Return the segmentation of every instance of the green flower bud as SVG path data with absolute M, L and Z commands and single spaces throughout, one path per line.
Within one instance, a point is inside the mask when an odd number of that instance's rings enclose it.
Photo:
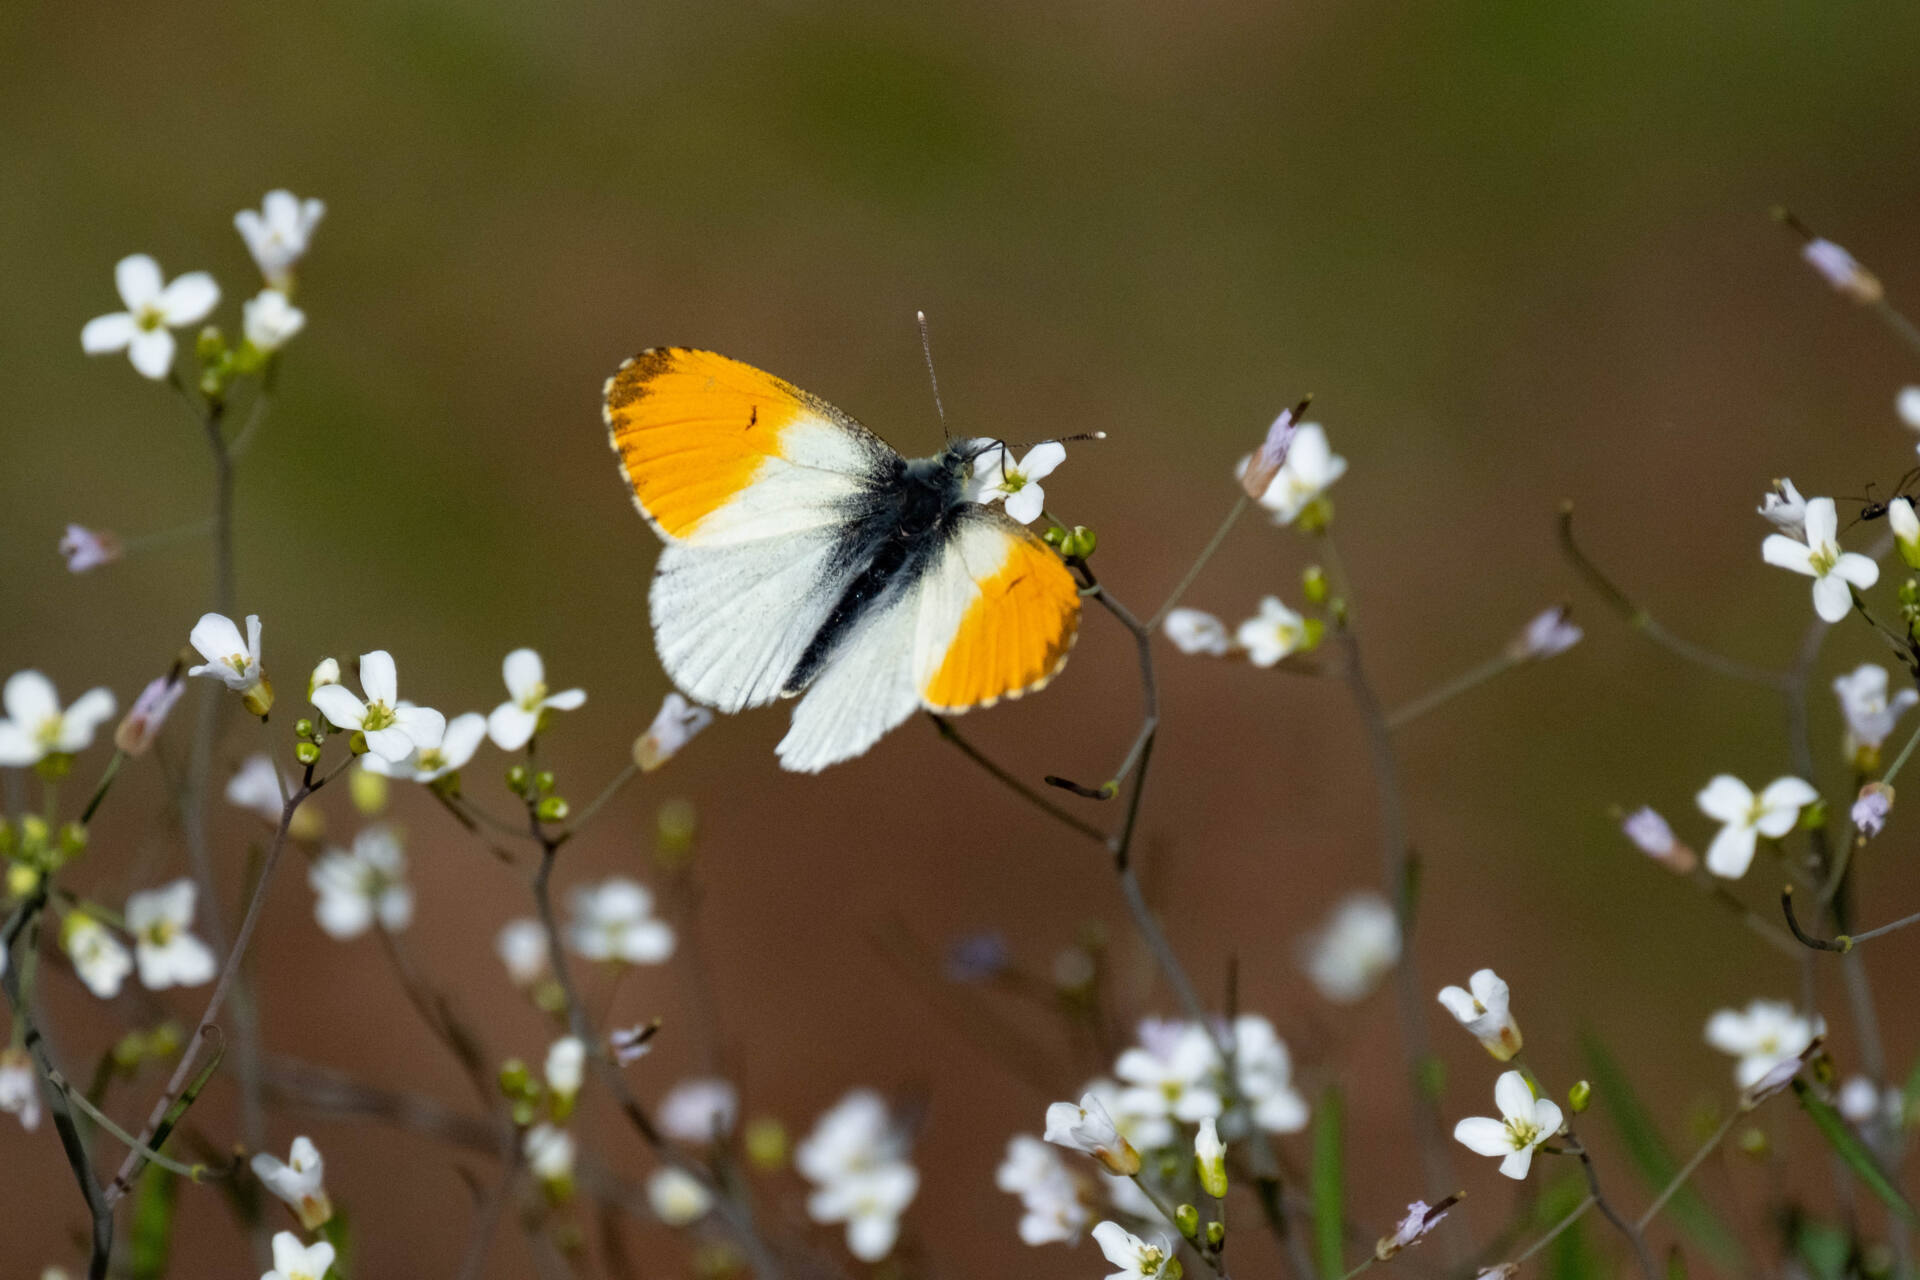
M 1195 1239 L 1199 1229 L 1199 1220 L 1197 1208 L 1190 1203 L 1182 1203 L 1175 1210 L 1175 1224 L 1185 1238 L 1191 1240 Z
M 351 753 L 356 756 L 360 756 L 366 754 L 369 748 L 364 732 L 355 731 L 350 738 L 349 747 Z
M 1224 1223 L 1216 1220 L 1207 1224 L 1205 1239 L 1210 1250 L 1218 1252 L 1223 1248 L 1226 1231 Z
M 532 1079 L 530 1070 L 525 1062 L 517 1058 L 513 1058 L 501 1063 L 498 1074 L 498 1081 L 503 1094 L 510 1098 L 524 1096 Z
M 542 770 L 534 775 L 534 784 L 537 790 L 543 794 L 550 793 L 556 784 L 555 774 L 549 770 Z
M 744 1133 L 745 1148 L 750 1161 L 759 1169 L 770 1172 L 783 1168 L 788 1157 L 789 1139 L 783 1124 L 774 1117 L 763 1117 L 750 1122 Z
M 1308 602 L 1317 605 L 1325 605 L 1329 591 L 1328 581 L 1323 568 L 1317 564 L 1308 566 L 1304 571 L 1302 576 L 1303 594 Z
M 312 719 L 303 717 L 295 722 L 294 731 L 297 737 L 305 739 L 310 738 L 314 735 L 315 727 Z
M 510 791 L 518 795 L 524 795 L 527 789 L 529 777 L 529 772 L 525 764 L 514 764 L 506 771 L 506 784 Z
M 570 804 L 562 797 L 553 795 L 542 798 L 536 806 L 536 817 L 543 822 L 556 822 L 564 820 L 570 812 Z
M 1574 1083 L 1569 1090 L 1568 1099 L 1571 1111 L 1576 1114 L 1583 1113 L 1590 1105 L 1592 1094 L 1592 1088 L 1589 1082 L 1583 1079 Z
M 206 365 L 218 362 L 226 355 L 228 350 L 226 340 L 222 332 L 216 325 L 206 325 L 197 334 L 195 347 L 196 357 L 201 364 Z
M 309 766 L 317 763 L 321 755 L 321 748 L 313 742 L 300 742 L 295 747 L 294 754 L 297 762 L 304 766 Z
M 1085 560 L 1093 554 L 1097 546 L 1097 536 L 1093 530 L 1083 525 L 1077 525 L 1060 539 L 1059 549 L 1065 558 Z

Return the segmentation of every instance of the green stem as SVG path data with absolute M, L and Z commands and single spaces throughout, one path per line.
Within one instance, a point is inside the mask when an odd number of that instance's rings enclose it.
M 1521 661 L 1505 652 L 1456 677 L 1388 714 L 1386 719 L 1389 729 L 1398 729 L 1449 701 L 1482 685 L 1521 664 Z

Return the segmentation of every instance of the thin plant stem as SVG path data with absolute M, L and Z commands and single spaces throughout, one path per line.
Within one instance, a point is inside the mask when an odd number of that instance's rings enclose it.
M 48 1080 L 49 1085 L 66 1093 L 71 1102 L 110 1135 L 137 1153 L 148 1163 L 188 1179 L 197 1184 L 214 1178 L 228 1176 L 228 1171 L 203 1164 L 189 1165 L 175 1161 L 142 1143 L 96 1106 L 62 1074 L 56 1071 Z
M 1380 857 L 1385 890 L 1395 905 L 1402 937 L 1401 955 L 1393 974 L 1405 1079 L 1414 1109 L 1414 1123 L 1426 1181 L 1432 1187 L 1458 1184 L 1437 1099 L 1424 1084 L 1425 1065 L 1430 1055 L 1425 1020 L 1426 1003 L 1419 978 L 1414 941 L 1413 867 L 1401 778 L 1387 718 L 1366 673 L 1352 611 L 1350 583 L 1330 532 L 1321 538 L 1328 573 L 1336 596 L 1346 604 L 1333 629 L 1345 658 L 1344 680 L 1364 731 L 1378 796 Z
M 1855 947 L 1861 943 L 1920 923 L 1920 911 L 1885 925 L 1850 935 L 1850 941 Z
M 1748 1112 L 1736 1108 L 1688 1160 L 1656 1197 L 1634 1224 L 1643 1231 Z
M 606 784 L 601 791 L 555 839 L 556 846 L 565 844 L 588 826 L 601 809 L 634 779 L 640 772 L 637 762 L 630 762 Z
M 45 1084 L 47 1109 L 54 1122 L 64 1153 L 88 1208 L 91 1224 L 88 1280 L 104 1280 L 108 1275 L 114 1232 L 112 1204 L 99 1183 L 85 1139 L 69 1105 L 69 1093 L 52 1082 L 61 1075 L 22 991 L 21 964 L 7 963 L 0 970 L 0 985 L 24 1030 L 23 1044 Z M 15 940 L 45 905 L 44 889 L 23 901 L 0 932 L 0 950 L 10 962 Z
M 1905 765 L 1914 752 L 1916 744 L 1920 744 L 1920 726 L 1917 726 L 1914 733 L 1909 737 L 1893 761 L 1879 779 L 1882 783 L 1891 785 L 1893 779 Z
M 1787 678 L 1783 674 L 1731 659 L 1686 640 L 1667 630 L 1649 612 L 1621 590 L 1580 548 L 1573 534 L 1573 504 L 1568 501 L 1561 503 L 1558 526 L 1560 545 L 1563 553 L 1590 586 L 1626 623 L 1678 657 L 1728 678 L 1778 689 L 1784 688 Z
M 1590 1195 L 1585 1198 L 1543 1235 L 1513 1259 L 1513 1265 L 1520 1265 L 1541 1251 L 1577 1222 L 1589 1210 L 1595 1206 L 1595 1198 Z
M 1146 624 L 1149 631 L 1157 632 L 1167 616 L 1177 605 L 1222 544 L 1231 530 L 1245 512 L 1251 499 L 1243 492 L 1237 499 L 1208 542 L 1177 584 Z
M 339 770 L 317 781 L 310 766 L 305 779 L 283 807 L 281 818 L 265 854 L 258 877 L 239 928 L 194 1031 L 185 1042 L 180 1059 L 138 1140 L 142 1146 L 148 1145 L 193 1072 L 199 1044 L 210 1036 L 219 1012 L 234 987 L 250 941 L 259 920 L 278 860 L 287 842 L 292 821 L 300 805 Z M 105 1195 L 111 1205 L 131 1190 L 131 1181 L 142 1160 L 138 1149 L 130 1152 Z
M 1589 1199 L 1607 1220 L 1629 1242 L 1644 1280 L 1658 1280 L 1658 1271 L 1641 1230 L 1627 1220 L 1606 1198 L 1600 1185 L 1596 1168 L 1583 1144 L 1569 1127 L 1565 1134 L 1573 1152 L 1579 1160 L 1589 1188 Z
M 1522 660 L 1505 652 L 1459 675 L 1388 714 L 1386 720 L 1389 729 L 1398 729 L 1457 697 L 1478 687 L 1522 664 Z
M 1873 310 L 1901 341 L 1916 352 L 1920 352 L 1920 329 L 1882 295 L 1873 305 Z
M 930 711 L 928 716 L 942 737 L 996 780 L 1043 813 L 1070 829 L 1104 846 L 1109 839 L 1105 831 L 1076 817 L 1015 777 L 981 752 L 952 725 L 951 721 Z

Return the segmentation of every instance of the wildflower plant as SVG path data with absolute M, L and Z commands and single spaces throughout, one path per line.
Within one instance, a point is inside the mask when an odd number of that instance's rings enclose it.
M 279 1158 L 291 1106 L 407 1124 L 462 1148 L 476 1198 L 463 1253 L 431 1272 L 478 1276 L 510 1222 L 549 1269 L 590 1267 L 584 1228 L 668 1232 L 701 1275 L 945 1275 L 918 1236 L 938 1170 L 1006 1193 L 1006 1227 L 1050 1274 L 1150 1278 L 1230 1273 L 1263 1248 L 1289 1280 L 1337 1280 L 1439 1254 L 1438 1275 L 1514 1275 L 1590 1212 L 1606 1220 L 1620 1262 L 1644 1279 L 1682 1273 L 1700 1241 L 1719 1274 L 1758 1274 L 1693 1182 L 1725 1144 L 1765 1145 L 1757 1115 L 1790 1092 L 1846 1180 L 1841 1257 L 1865 1275 L 1911 1275 L 1913 1210 L 1902 1174 L 1916 1107 L 1889 1059 L 1861 945 L 1915 924 L 1860 892 L 1902 822 L 1894 785 L 1920 738 L 1903 714 L 1920 701 L 1920 584 L 1893 565 L 1920 566 L 1920 521 L 1903 495 L 1885 504 L 1886 534 L 1843 526 L 1837 501 L 1779 478 L 1761 497 L 1754 560 L 1811 579 L 1811 594 L 1777 607 L 1810 628 L 1791 669 L 1753 669 L 1670 633 L 1579 546 L 1565 508 L 1559 538 L 1570 568 L 1609 611 L 1675 656 L 1789 701 L 1791 740 L 1742 769 L 1761 789 L 1703 762 L 1693 814 L 1672 779 L 1631 778 L 1658 803 L 1596 816 L 1662 872 L 1662 890 L 1698 895 L 1793 959 L 1792 973 L 1701 1004 L 1703 1045 L 1733 1058 L 1732 1081 L 1698 1061 L 1688 1088 L 1720 1091 L 1722 1112 L 1683 1162 L 1643 1118 L 1621 1122 L 1659 1185 L 1632 1217 L 1619 1167 L 1582 1138 L 1587 1109 L 1639 1116 L 1618 1067 L 1557 1081 L 1527 1055 L 1556 1040 L 1555 996 L 1499 955 L 1460 986 L 1428 986 L 1418 948 L 1448 921 L 1424 918 L 1396 735 L 1496 677 L 1536 681 L 1586 636 L 1563 603 L 1488 627 L 1485 661 L 1393 708 L 1376 687 L 1339 541 L 1333 490 L 1363 451 L 1297 403 L 1216 473 L 1224 517 L 1185 573 L 1151 612 L 1123 604 L 1096 571 L 1094 530 L 1057 519 L 1065 443 L 982 453 L 965 496 L 1032 527 L 1137 660 L 1142 717 L 1105 774 L 1027 778 L 935 714 L 937 733 L 1117 888 L 1129 934 L 1157 980 L 1144 1000 L 1114 982 L 1115 939 L 1091 929 L 1036 966 L 998 931 L 978 934 L 932 965 L 984 1009 L 1003 996 L 1035 997 L 1085 1051 L 1074 1067 L 1029 1061 L 1052 1101 L 1010 1132 L 969 1116 L 974 1150 L 937 1145 L 912 1089 L 794 1076 L 817 1096 L 812 1121 L 789 1126 L 714 1054 L 696 1075 L 660 1071 L 654 1047 L 690 1038 L 651 1007 L 657 974 L 697 976 L 700 826 L 687 803 L 663 796 L 650 859 L 590 877 L 568 851 L 629 787 L 657 785 L 713 724 L 712 711 L 670 691 L 652 717 L 579 687 L 554 689 L 536 648 L 506 653 L 499 688 L 446 688 L 425 662 L 383 647 L 276 656 L 277 698 L 262 639 L 280 620 L 236 610 L 234 460 L 267 418 L 281 368 L 328 319 L 297 287 L 326 210 L 280 189 L 234 218 L 260 279 L 241 289 L 234 339 L 213 321 L 226 292 L 204 271 L 168 279 L 151 257 L 128 255 L 113 271 L 120 306 L 81 328 L 82 352 L 119 355 L 197 418 L 213 472 L 212 590 L 153 651 L 127 715 L 104 685 L 66 702 L 30 654 L 0 688 L 0 768 L 9 773 L 0 976 L 12 1021 L 0 1068 L 6 1139 L 50 1122 L 73 1183 L 88 1274 L 112 1275 L 130 1221 L 172 1212 L 154 1185 L 218 1183 L 267 1280 L 348 1275 L 348 1169 L 303 1135 Z M 1247 690 L 1298 677 L 1339 687 L 1370 752 L 1378 861 L 1339 869 L 1342 889 L 1273 980 L 1302 997 L 1261 1010 L 1195 980 L 1135 863 L 1162 713 L 1158 665 L 1166 659 Z M 269 1052 L 247 957 L 279 943 L 260 921 L 289 854 L 305 862 L 312 930 L 373 956 L 465 1083 L 464 1111 Z M 417 918 L 466 906 L 415 895 L 417 815 L 517 884 L 513 912 L 459 922 L 499 958 L 461 975 L 520 1005 L 537 1034 L 469 1019 L 448 975 L 413 953 Z M 163 853 L 129 892 L 100 869 L 92 827 L 103 807 L 126 803 L 118 778 L 183 759 Z M 1406 1124 L 1400 1157 L 1370 1173 L 1396 1217 L 1348 1202 L 1341 1129 L 1350 1113 Z M 1820 279 L 1918 343 L 1877 278 L 1843 250 L 1792 222 Z M 1337 1031 L 1373 1007 L 1392 1014 L 1395 1088 L 1340 1074 Z M 91 1088 L 75 1070 L 88 1028 L 50 1027 L 49 973 L 128 1025 L 103 1049 Z M 1211 555 L 1256 507 L 1270 518 L 1247 530 L 1295 562 L 1245 584 L 1206 580 Z M 616 716 L 628 750 L 584 790 L 552 747 L 594 716 Z M 73 572 L 111 571 L 146 544 L 72 524 L 57 548 Z M 1464 1185 L 1502 1179 L 1538 1189 L 1503 1227 L 1467 1220 Z M 1893 662 L 1815 671 L 1828 628 L 1864 627 Z M 1816 753 L 1806 708 L 1830 687 L 1844 726 L 1834 750 Z M 1837 966 L 1850 996 L 1845 1018 L 1815 1009 L 1821 966 Z M 1448 1081 L 1434 1029 L 1490 1055 Z M 1777 1274 L 1823 1274 L 1802 1237 L 1783 1244 Z M 228 847 L 210 817 L 216 793 L 256 852 Z M 202 1103 L 216 1077 L 238 1098 L 231 1117 Z M 1920 392 L 1894 401 L 1919 426 Z

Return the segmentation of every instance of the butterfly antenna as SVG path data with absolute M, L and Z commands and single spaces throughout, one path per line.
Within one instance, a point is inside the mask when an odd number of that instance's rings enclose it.
M 931 350 L 928 322 L 925 314 L 922 310 L 916 312 L 916 316 L 923 350 L 923 354 L 932 389 L 937 414 L 944 438 L 951 441 L 951 435 L 947 427 Z

